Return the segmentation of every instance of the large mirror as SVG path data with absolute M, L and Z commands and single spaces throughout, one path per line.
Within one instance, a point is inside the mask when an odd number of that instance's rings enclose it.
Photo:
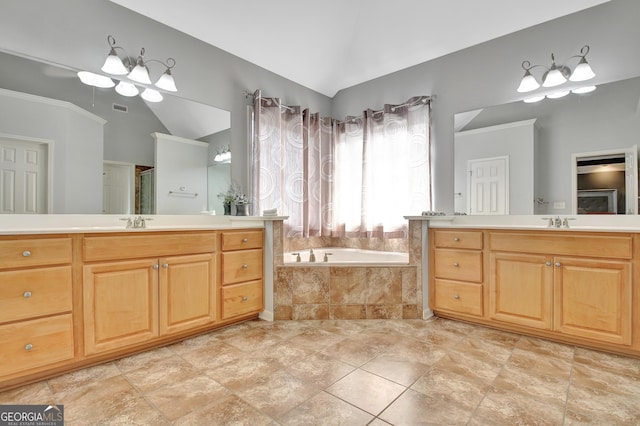
M 571 94 L 559 99 L 545 99 L 536 103 L 515 102 L 462 113 L 455 115 L 454 166 L 454 210 L 460 214 L 541 214 L 550 215 L 590 213 L 638 214 L 636 145 L 640 139 L 640 77 L 599 85 L 593 93 Z M 597 198 L 600 205 L 596 208 L 586 206 Z M 606 171 L 605 164 L 615 173 L 592 174 Z
M 130 97 L 121 96 L 112 88 L 98 88 L 81 83 L 76 70 L 0 51 L 0 213 L 34 213 L 191 214 L 214 210 L 222 212 L 215 190 L 228 187 L 231 179 L 229 161 L 215 161 L 217 153 L 228 150 L 230 143 L 230 112 L 221 109 L 166 94 L 162 102 L 150 104 L 138 96 Z M 159 164 L 158 139 L 151 135 L 167 135 L 161 140 L 171 140 L 173 152 L 167 153 L 177 161 L 165 161 Z M 179 159 L 192 149 L 197 149 L 197 162 L 187 159 L 180 163 Z M 174 195 L 165 203 L 158 202 L 159 195 Z

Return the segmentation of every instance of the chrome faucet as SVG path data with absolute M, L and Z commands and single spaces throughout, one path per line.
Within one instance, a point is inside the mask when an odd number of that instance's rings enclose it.
M 299 252 L 294 252 L 296 253 L 291 253 L 291 255 L 295 255 L 296 257 L 296 262 L 301 262 L 301 257 Z
M 309 262 L 316 262 L 316 258 L 314 253 L 312 248 L 311 250 L 310 248 L 309 258 Z
M 133 229 L 140 228 L 146 228 L 146 221 L 149 220 L 153 220 L 150 218 L 144 218 L 141 215 L 133 218 L 129 217 L 130 218 L 121 218 L 120 220 L 126 221 L 126 225 L 125 227 L 126 229 L 135 228 Z
M 326 262 L 328 262 L 328 256 L 333 254 L 334 253 L 325 252 L 324 255 L 323 261 Z

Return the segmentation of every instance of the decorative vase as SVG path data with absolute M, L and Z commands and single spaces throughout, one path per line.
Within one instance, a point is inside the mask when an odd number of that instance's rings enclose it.
M 245 204 L 236 204 L 236 216 L 246 216 L 247 214 L 246 209 L 247 205 Z
M 231 203 L 223 203 L 224 211 L 224 215 L 231 215 Z

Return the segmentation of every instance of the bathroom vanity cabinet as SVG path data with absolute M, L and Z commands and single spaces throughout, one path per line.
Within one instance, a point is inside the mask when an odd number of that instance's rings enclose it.
M 257 317 L 263 306 L 263 229 L 224 230 L 107 232 L 87 234 L 0 236 L 0 386 L 0 390 L 166 344 L 225 325 Z
M 639 262 L 638 235 L 634 233 L 609 233 L 556 230 L 514 231 L 496 229 L 460 230 L 430 229 L 430 251 L 431 257 L 430 294 L 431 308 L 440 315 L 615 352 L 640 355 L 640 309 L 631 302 L 638 299 L 637 276 Z M 482 235 L 482 244 L 462 244 L 472 237 L 478 239 L 478 235 Z M 452 256 L 450 249 L 444 246 L 459 244 L 459 254 Z M 477 252 L 472 262 L 468 252 Z

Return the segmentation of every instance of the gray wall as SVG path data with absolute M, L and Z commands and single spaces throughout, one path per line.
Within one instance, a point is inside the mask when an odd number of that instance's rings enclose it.
M 638 45 L 640 38 L 640 2 L 636 0 L 613 0 L 602 5 L 517 32 L 341 91 L 333 99 L 333 117 L 357 115 L 367 107 L 378 107 L 385 103 L 401 102 L 414 95 L 429 94 L 436 96 L 433 106 L 432 129 L 434 162 L 433 169 L 435 209 L 453 213 L 454 202 L 453 165 L 454 117 L 456 113 L 509 102 L 525 98 L 515 91 L 523 74 L 521 66 L 523 60 L 548 65 L 552 51 L 559 58 L 566 58 L 577 53 L 583 45 L 589 44 L 591 48 L 588 59 L 596 74 L 609 75 L 606 81 L 599 76 L 593 80 L 600 83 L 640 76 L 640 57 Z
M 526 59 L 534 63 L 548 63 L 551 51 L 562 59 L 574 54 L 585 44 L 591 45 L 589 60 L 596 73 L 607 74 L 610 81 L 640 76 L 640 58 L 637 41 L 640 37 L 640 3 L 636 0 L 617 0 L 460 51 L 341 91 L 331 99 L 227 53 L 105 0 L 3 0 L 0 18 L 0 47 L 97 73 L 108 51 L 106 36 L 111 33 L 120 44 L 134 50 L 145 46 L 148 58 L 174 57 L 178 62 L 174 73 L 181 96 L 231 111 L 232 119 L 232 149 L 234 159 L 249 155 L 245 108 L 250 102 L 242 95 L 245 90 L 262 89 L 265 96 L 280 96 L 285 103 L 307 106 L 313 111 L 339 118 L 349 115 L 359 115 L 363 109 L 380 107 L 385 103 L 401 102 L 414 95 L 425 94 L 435 95 L 432 124 L 434 164 L 434 187 L 435 209 L 453 212 L 453 117 L 455 113 L 521 99 L 515 91 L 522 75 L 521 62 Z M 248 172 L 246 164 L 236 161 L 232 168 L 233 178 L 245 186 Z M 244 37 L 241 28 L 229 37 Z

